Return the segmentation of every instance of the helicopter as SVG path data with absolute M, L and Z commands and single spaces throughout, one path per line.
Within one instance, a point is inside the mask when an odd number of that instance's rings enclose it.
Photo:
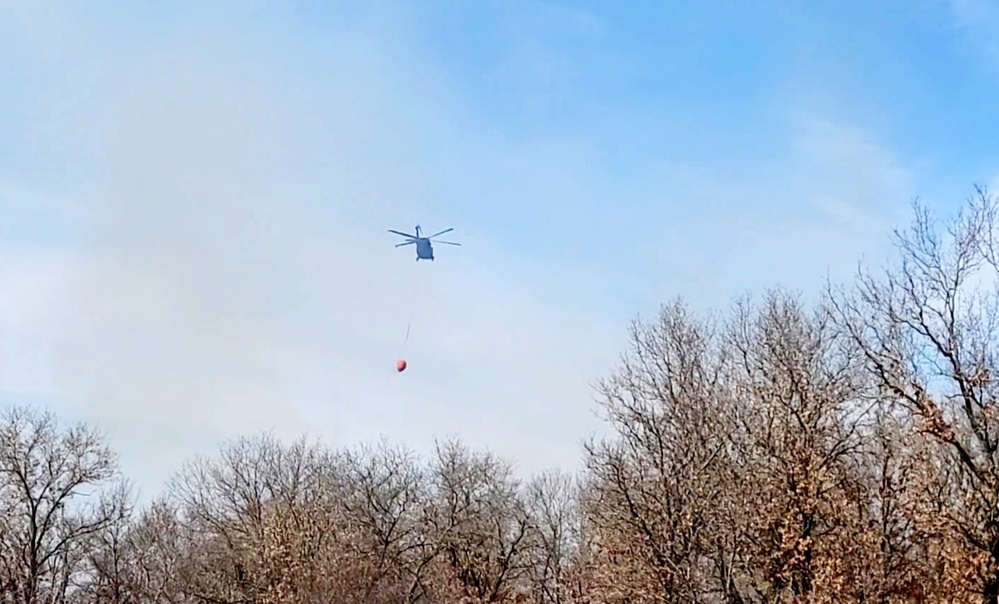
M 421 236 L 421 227 L 417 224 L 415 227 L 416 236 L 390 229 L 387 231 L 404 237 L 408 240 L 398 244 L 394 247 L 399 247 L 416 243 L 417 261 L 424 259 L 434 261 L 434 255 L 431 240 L 455 229 L 451 228 L 446 229 L 428 237 Z M 462 244 L 448 241 L 435 241 L 438 243 L 459 246 Z

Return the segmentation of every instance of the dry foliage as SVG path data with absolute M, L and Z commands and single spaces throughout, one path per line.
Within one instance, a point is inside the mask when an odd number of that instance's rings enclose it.
M 59 427 L 53 416 L 13 407 L 0 421 L 0 600 L 14 604 L 70 603 L 241 604 L 558 604 L 999 603 L 999 386 L 994 380 L 999 351 L 999 256 L 995 239 L 996 203 L 981 189 L 959 217 L 941 229 L 919 205 L 912 228 L 896 233 L 900 262 L 877 274 L 862 270 L 854 287 L 829 288 L 820 304 L 810 305 L 782 289 L 738 302 L 727 317 L 696 317 L 680 300 L 663 307 L 654 321 L 634 321 L 630 345 L 615 371 L 599 383 L 599 402 L 614 435 L 587 444 L 581 476 L 549 471 L 522 483 L 507 461 L 454 440 L 442 442 L 428 460 L 383 442 L 371 448 L 333 449 L 305 440 L 285 444 L 267 435 L 230 441 L 214 457 L 192 460 L 153 505 L 133 513 L 127 486 L 118 476 L 115 458 L 98 433 L 84 426 Z

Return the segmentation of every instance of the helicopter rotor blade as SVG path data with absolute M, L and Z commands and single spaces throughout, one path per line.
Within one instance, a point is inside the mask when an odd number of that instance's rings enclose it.
M 460 245 L 462 244 L 453 242 L 445 241 L 436 241 L 433 243 L 445 244 L 457 246 L 462 246 Z
M 389 228 L 388 232 L 403 236 L 412 239 L 418 239 L 418 238 L 412 235 L 408 234 L 398 231 L 390 229 Z
M 430 239 L 436 237 L 454 230 L 454 228 L 452 227 L 437 233 L 428 237 Z
M 411 241 L 406 241 L 395 245 L 395 247 L 399 247 L 407 245 L 415 244 L 417 242 L 413 240 L 409 240 Z

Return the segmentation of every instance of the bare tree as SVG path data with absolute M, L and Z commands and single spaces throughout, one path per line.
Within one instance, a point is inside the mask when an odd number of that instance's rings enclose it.
M 117 459 L 98 432 L 82 424 L 61 428 L 54 415 L 22 407 L 13 407 L 5 411 L 0 422 L 0 590 L 5 601 L 26 604 L 66 602 L 77 586 L 95 535 L 120 521 L 129 511 L 123 500 L 101 498 L 102 489 L 112 487 L 117 474 Z
M 370 557 L 373 564 L 370 580 L 362 597 L 367 602 L 374 601 L 376 591 L 395 602 L 419 600 L 424 594 L 422 589 L 429 566 L 435 555 L 435 545 L 424 524 L 423 515 L 430 501 L 425 471 L 412 453 L 405 449 L 392 447 L 383 441 L 377 448 L 347 452 L 344 456 L 344 477 L 346 488 L 343 504 L 348 517 L 371 538 L 365 555 Z
M 533 600 L 538 604 L 566 604 L 581 599 L 583 589 L 579 572 L 585 563 L 579 486 L 571 475 L 561 471 L 549 471 L 541 474 L 529 483 L 525 495 L 536 541 L 530 566 Z
M 615 440 L 587 445 L 587 466 L 593 491 L 586 513 L 588 522 L 597 532 L 597 588 L 607 602 L 700 602 L 716 570 L 706 568 L 705 545 L 717 502 L 729 486 L 719 479 L 718 465 L 724 463 L 727 443 L 716 403 L 723 365 L 713 322 L 694 320 L 684 304 L 679 302 L 663 307 L 655 324 L 633 323 L 630 348 L 616 373 L 599 384 L 602 405 L 617 434 Z
M 737 458 L 743 470 L 747 498 L 754 510 L 744 551 L 757 561 L 748 569 L 755 581 L 755 591 L 769 601 L 784 592 L 795 597 L 834 592 L 841 572 L 840 561 L 828 548 L 841 540 L 848 525 L 847 502 L 854 496 L 858 478 L 851 464 L 861 444 L 860 429 L 870 406 L 863 398 L 863 376 L 858 365 L 838 348 L 825 310 L 807 311 L 796 296 L 777 290 L 770 292 L 758 308 L 746 302 L 738 305 L 728 339 L 737 365 L 731 376 L 738 401 L 736 439 Z
M 272 550 L 265 550 L 265 543 L 277 549 L 287 545 L 274 540 L 286 533 L 291 536 L 293 524 L 299 529 L 315 519 L 314 510 L 323 508 L 324 501 L 330 499 L 324 489 L 334 483 L 328 479 L 328 461 L 332 461 L 321 448 L 301 440 L 287 447 L 271 435 L 265 434 L 259 437 L 238 439 L 223 446 L 218 459 L 199 458 L 189 463 L 170 483 L 171 495 L 178 503 L 179 523 L 188 539 L 189 557 L 180 569 L 189 592 L 204 602 L 232 603 L 256 601 L 275 590 L 274 573 L 282 572 L 272 566 L 282 559 L 267 556 Z M 327 536 L 316 525 L 309 527 L 317 531 L 310 536 L 315 543 Z M 327 514 L 321 517 L 327 521 L 333 515 Z M 293 538 L 308 536 L 304 531 Z
M 909 229 L 894 234 L 901 261 L 878 277 L 862 269 L 855 292 L 829 288 L 838 326 L 876 379 L 886 398 L 918 420 L 918 432 L 938 444 L 940 453 L 938 476 L 950 476 L 938 491 L 947 498 L 925 522 L 945 520 L 950 530 L 962 537 L 966 560 L 950 565 L 985 603 L 999 602 L 999 412 L 995 379 L 999 334 L 999 260 L 995 243 L 996 200 L 980 187 L 968 206 L 941 230 L 925 207 L 915 202 L 915 219 Z
M 133 499 L 127 482 L 122 482 L 107 493 L 101 505 L 101 515 L 115 519 L 91 536 L 91 544 L 85 556 L 85 570 L 78 599 L 109 604 L 122 604 L 133 601 L 142 593 L 137 590 L 138 582 L 135 574 L 134 551 L 130 539 Z
M 933 475 L 929 457 L 934 453 L 913 433 L 910 417 L 891 412 L 890 408 L 880 405 L 872 411 L 873 421 L 863 432 L 863 446 L 853 461 L 855 474 L 860 477 L 848 509 L 851 530 L 842 534 L 838 553 L 844 573 L 850 578 L 851 594 L 855 598 L 873 602 L 922 601 L 932 596 L 941 596 L 940 581 L 935 580 L 931 549 L 946 542 L 947 535 L 938 531 L 928 532 L 929 526 L 917 524 L 917 519 L 937 497 L 940 476 Z
M 434 601 L 503 602 L 525 597 L 532 526 L 520 489 L 519 481 L 514 478 L 510 464 L 489 453 L 472 451 L 455 439 L 438 444 L 436 459 L 431 470 L 432 500 L 426 519 L 439 555 L 434 559 L 435 586 L 426 586 L 425 591 Z
M 127 532 L 113 540 L 114 546 L 124 550 L 120 557 L 124 558 L 128 578 L 131 582 L 129 590 L 138 601 L 154 604 L 183 604 L 195 600 L 184 580 L 185 571 L 189 568 L 192 551 L 196 546 L 188 537 L 179 520 L 180 513 L 175 503 L 162 498 L 155 501 L 130 524 Z

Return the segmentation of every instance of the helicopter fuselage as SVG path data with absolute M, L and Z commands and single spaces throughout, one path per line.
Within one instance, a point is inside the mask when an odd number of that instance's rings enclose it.
M 417 261 L 422 259 L 434 261 L 434 258 L 432 245 L 429 239 L 424 238 L 416 239 Z

